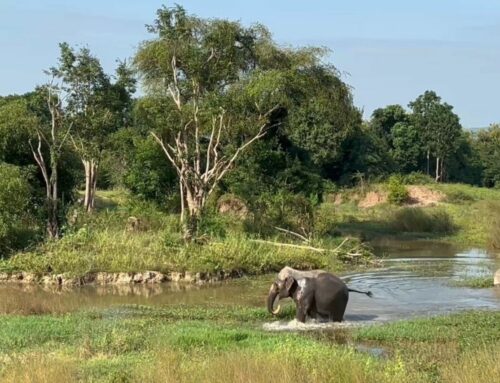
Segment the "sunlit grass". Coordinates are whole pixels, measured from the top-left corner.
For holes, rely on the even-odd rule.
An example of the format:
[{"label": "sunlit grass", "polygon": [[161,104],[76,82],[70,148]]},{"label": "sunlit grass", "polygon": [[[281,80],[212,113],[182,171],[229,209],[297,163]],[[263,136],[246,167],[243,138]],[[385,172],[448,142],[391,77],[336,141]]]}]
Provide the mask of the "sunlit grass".
[{"label": "sunlit grass", "polygon": [[[165,308],[132,307],[126,306],[109,309],[55,316],[0,316],[0,382],[53,382],[57,381],[126,382],[194,382],[207,381],[230,382],[265,382],[277,380],[304,382],[338,381],[343,382],[457,382],[462,383],[493,382],[498,373],[498,347],[500,343],[500,312],[470,312],[435,318],[414,320],[351,330],[343,328],[346,345],[331,343],[335,337],[296,333],[271,333],[262,331],[258,324],[270,317],[262,311],[242,307],[207,309],[179,307]],[[356,351],[352,344],[359,341],[372,343],[387,350],[386,358],[378,358],[366,353]]]}]

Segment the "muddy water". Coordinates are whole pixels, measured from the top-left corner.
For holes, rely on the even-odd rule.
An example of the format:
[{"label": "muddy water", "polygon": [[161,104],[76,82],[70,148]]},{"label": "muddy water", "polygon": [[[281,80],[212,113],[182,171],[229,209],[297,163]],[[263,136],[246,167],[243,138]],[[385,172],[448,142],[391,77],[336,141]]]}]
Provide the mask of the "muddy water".
[{"label": "muddy water", "polygon": [[[492,277],[494,270],[500,267],[500,260],[490,256],[484,251],[473,249],[457,251],[450,247],[431,243],[407,242],[383,242],[376,245],[376,252],[384,256],[383,267],[375,270],[343,274],[350,287],[372,291],[375,297],[371,298],[351,292],[343,326],[373,323],[418,316],[444,313],[466,309],[487,309],[500,310],[500,288],[474,289],[452,286],[453,280],[469,277],[488,275]],[[134,304],[162,306],[182,304],[190,306],[239,305],[263,307],[269,286],[275,275],[244,279],[207,286],[158,285],[150,286],[117,286],[103,287],[89,286],[70,289],[44,288],[40,286],[0,285],[0,313],[11,313],[28,314],[72,311],[91,308],[103,308],[117,305]],[[276,330],[294,327],[301,329],[301,325],[293,321],[288,323],[271,323],[266,326]],[[312,323],[304,329],[326,326],[324,324]]]}]

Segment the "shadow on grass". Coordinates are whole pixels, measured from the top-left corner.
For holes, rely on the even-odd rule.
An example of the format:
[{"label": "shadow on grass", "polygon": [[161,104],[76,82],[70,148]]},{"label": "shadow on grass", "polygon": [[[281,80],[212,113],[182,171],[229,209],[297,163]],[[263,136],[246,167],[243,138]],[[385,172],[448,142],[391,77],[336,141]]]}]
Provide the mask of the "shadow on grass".
[{"label": "shadow on grass", "polygon": [[381,237],[385,237],[396,236],[401,239],[429,239],[436,240],[454,234],[458,228],[454,223],[450,215],[443,210],[427,210],[417,207],[405,207],[394,211],[389,211],[385,216],[381,213],[379,217],[364,219],[359,219],[354,216],[349,216],[338,224],[338,230],[344,235],[359,236],[362,240],[372,240]]}]

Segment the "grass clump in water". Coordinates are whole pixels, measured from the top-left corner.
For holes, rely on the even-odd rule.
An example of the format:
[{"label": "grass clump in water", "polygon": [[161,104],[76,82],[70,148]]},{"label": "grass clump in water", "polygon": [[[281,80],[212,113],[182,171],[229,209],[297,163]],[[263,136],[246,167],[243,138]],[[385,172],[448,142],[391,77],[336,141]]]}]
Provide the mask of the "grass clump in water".
[{"label": "grass clump in water", "polygon": [[481,277],[475,277],[467,278],[455,281],[452,282],[452,285],[458,287],[481,288],[490,288],[494,286],[493,281],[493,277],[491,276],[483,276]]}]

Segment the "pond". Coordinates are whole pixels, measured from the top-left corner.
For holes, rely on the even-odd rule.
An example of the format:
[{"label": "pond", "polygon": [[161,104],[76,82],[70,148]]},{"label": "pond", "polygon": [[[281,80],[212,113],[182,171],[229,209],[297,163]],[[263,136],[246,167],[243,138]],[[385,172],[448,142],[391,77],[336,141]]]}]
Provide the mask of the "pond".
[{"label": "pond", "polygon": [[[372,290],[374,297],[370,298],[361,294],[351,293],[345,316],[345,325],[355,325],[382,322],[413,317],[447,313],[467,309],[500,309],[500,288],[476,289],[454,286],[452,281],[464,278],[488,275],[492,277],[494,270],[500,267],[500,260],[489,255],[486,251],[475,249],[459,251],[450,246],[429,242],[397,242],[385,240],[374,245],[376,252],[383,257],[382,268],[341,274],[351,288],[363,290]],[[146,286],[141,285],[89,286],[74,288],[51,288],[35,285],[0,285],[0,313],[36,314],[49,313],[60,313],[92,308],[104,308],[119,305],[137,304],[141,305],[164,306],[181,304],[190,306],[237,305],[264,307],[268,289],[276,275],[269,275],[255,278],[246,278],[217,284],[200,286],[168,284]]]}]

